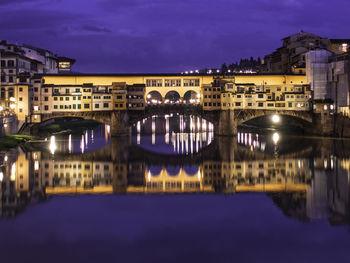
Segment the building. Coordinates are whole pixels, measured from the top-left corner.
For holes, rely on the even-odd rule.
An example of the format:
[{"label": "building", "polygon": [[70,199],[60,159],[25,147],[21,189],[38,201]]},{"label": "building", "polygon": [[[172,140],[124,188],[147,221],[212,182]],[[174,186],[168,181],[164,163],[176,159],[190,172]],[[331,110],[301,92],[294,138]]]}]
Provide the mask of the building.
[{"label": "building", "polygon": [[260,72],[265,73],[284,73],[305,74],[306,68],[306,53],[312,50],[317,50],[321,49],[326,50],[335,54],[341,54],[348,51],[350,43],[350,39],[330,39],[321,37],[307,32],[302,31],[298,33],[282,39],[283,43],[281,47],[277,49],[272,53],[264,57],[263,63]]},{"label": "building", "polygon": [[203,109],[208,111],[217,110],[261,109],[267,110],[301,110],[306,111],[311,109],[311,103],[312,95],[311,91],[306,83],[306,78],[302,75],[284,75],[262,74],[248,75],[236,75],[231,78],[222,78],[212,86],[202,86],[203,100]]},{"label": "building", "polygon": [[313,92],[315,101],[316,100],[331,102],[337,113],[341,113],[344,115],[349,116],[350,99],[350,80],[349,73],[350,75],[349,60],[349,52],[339,54],[335,54],[325,50],[315,50],[309,52],[306,54],[307,78],[307,82],[310,86]]},{"label": "building", "polygon": [[[37,95],[38,86],[32,77],[36,74],[57,74],[64,71],[65,72],[70,71],[71,66],[74,62],[74,60],[68,58],[58,57],[51,51],[24,44],[22,45],[8,43],[8,42],[4,40],[0,42],[0,73],[1,77],[0,86],[0,102],[1,110],[8,111],[17,115],[21,125],[25,121],[26,117],[30,115],[33,109],[39,103],[33,103],[40,100],[36,95]],[[66,71],[62,70],[58,70],[65,65],[59,63],[69,63],[69,66],[66,65]]]}]

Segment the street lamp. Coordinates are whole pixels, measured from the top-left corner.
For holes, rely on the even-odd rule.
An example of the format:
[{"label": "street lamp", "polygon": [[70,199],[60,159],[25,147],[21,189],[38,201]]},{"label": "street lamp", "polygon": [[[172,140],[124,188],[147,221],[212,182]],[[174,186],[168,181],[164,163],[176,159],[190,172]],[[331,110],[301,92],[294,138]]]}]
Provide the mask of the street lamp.
[{"label": "street lamp", "polygon": [[275,123],[279,123],[280,121],[280,116],[276,114],[275,113],[272,117],[272,122]]}]

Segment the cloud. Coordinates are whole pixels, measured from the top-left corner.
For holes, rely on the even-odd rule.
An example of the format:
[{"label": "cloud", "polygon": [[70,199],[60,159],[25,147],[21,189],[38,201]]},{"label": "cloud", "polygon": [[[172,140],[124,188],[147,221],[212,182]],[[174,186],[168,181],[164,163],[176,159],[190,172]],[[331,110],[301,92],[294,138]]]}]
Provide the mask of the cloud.
[{"label": "cloud", "polygon": [[[2,37],[11,41],[23,42],[58,51],[63,55],[72,56],[77,59],[74,70],[83,71],[104,71],[108,72],[123,71],[141,71],[148,72],[175,71],[219,65],[224,62],[230,63],[245,57],[266,55],[281,45],[280,39],[303,30],[323,36],[335,38],[349,38],[347,27],[350,21],[347,11],[350,7],[350,3],[345,0],[334,0],[331,5],[329,1],[321,0],[315,2],[311,0],[254,0],[247,1],[233,0],[175,0],[92,0],[88,1],[80,0],[16,0],[10,2],[19,4],[9,5],[10,1],[3,0],[0,10],[0,23],[2,27]],[[327,20],[321,15],[327,13]]]},{"label": "cloud", "polygon": [[82,26],[82,29],[88,31],[98,33],[109,33],[113,31],[109,29],[104,27],[101,27],[93,25],[86,25]]}]

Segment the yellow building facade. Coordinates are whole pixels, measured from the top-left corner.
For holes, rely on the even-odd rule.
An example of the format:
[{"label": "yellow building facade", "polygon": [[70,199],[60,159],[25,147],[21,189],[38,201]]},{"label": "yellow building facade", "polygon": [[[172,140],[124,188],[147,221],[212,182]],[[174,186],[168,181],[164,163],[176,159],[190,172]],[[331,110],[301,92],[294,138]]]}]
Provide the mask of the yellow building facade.
[{"label": "yellow building facade", "polygon": [[[69,75],[44,75],[34,77],[33,87],[25,86],[18,86],[15,94],[16,106],[16,112],[21,120],[30,119],[31,122],[41,122],[41,115],[64,112],[118,111],[133,110],[143,110],[154,99],[149,100],[150,94],[158,94],[157,104],[181,103],[201,104],[204,111],[242,109],[301,110],[305,111],[310,109],[312,96],[309,86],[305,84],[307,78],[303,75],[269,75],[247,74],[225,76],[201,74],[147,74],[143,75],[135,74],[74,74]],[[170,101],[166,97],[173,93],[178,95],[176,101]]]}]

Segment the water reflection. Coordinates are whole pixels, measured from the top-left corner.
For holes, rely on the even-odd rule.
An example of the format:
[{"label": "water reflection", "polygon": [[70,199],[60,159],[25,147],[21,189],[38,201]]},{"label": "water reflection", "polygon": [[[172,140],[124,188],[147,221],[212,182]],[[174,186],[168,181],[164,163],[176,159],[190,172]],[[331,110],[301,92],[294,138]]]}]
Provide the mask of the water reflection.
[{"label": "water reflection", "polygon": [[[328,220],[332,223],[348,223],[350,212],[349,206],[350,198],[350,174],[349,141],[316,140],[280,137],[278,155],[275,154],[274,134],[263,135],[244,133],[235,138],[217,138],[207,147],[191,155],[174,155],[171,150],[168,155],[152,152],[131,142],[136,138],[128,140],[108,139],[108,145],[99,149],[94,149],[94,144],[99,141],[106,143],[104,131],[86,131],[81,138],[72,136],[65,138],[51,138],[41,148],[23,147],[0,156],[1,216],[13,216],[21,212],[29,204],[41,200],[45,200],[56,195],[69,194],[164,193],[215,193],[237,194],[243,192],[265,192],[278,207],[287,215],[304,221],[317,220]],[[78,146],[84,145],[84,150]]]},{"label": "water reflection", "polygon": [[164,153],[185,154],[192,154],[197,152],[211,143],[214,137],[214,129],[213,124],[197,116],[187,115],[172,114],[168,115],[156,116],[137,122],[133,127],[133,134],[136,135],[133,139],[133,143],[134,143],[154,152]]}]

